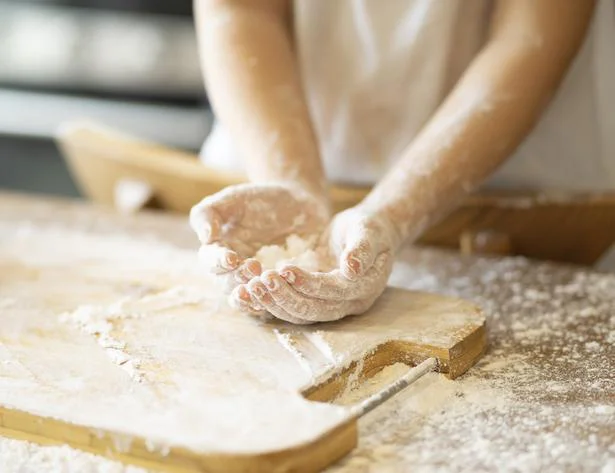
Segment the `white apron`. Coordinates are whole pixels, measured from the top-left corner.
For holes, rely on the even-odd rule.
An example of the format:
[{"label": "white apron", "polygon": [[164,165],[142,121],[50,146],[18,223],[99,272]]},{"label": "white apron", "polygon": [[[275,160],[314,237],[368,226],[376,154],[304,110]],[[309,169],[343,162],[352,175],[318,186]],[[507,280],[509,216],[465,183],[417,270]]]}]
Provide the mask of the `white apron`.
[{"label": "white apron", "polygon": [[[303,83],[327,175],[331,181],[364,184],[374,184],[393,166],[403,150],[413,139],[444,99],[485,41],[494,1],[487,0],[295,0],[295,37]],[[584,44],[567,74],[556,96],[533,131],[515,153],[487,182],[488,187],[552,189],[567,191],[615,190],[615,0],[598,0],[593,20]],[[201,153],[204,161],[213,166],[243,168],[226,132],[216,124]]]}]

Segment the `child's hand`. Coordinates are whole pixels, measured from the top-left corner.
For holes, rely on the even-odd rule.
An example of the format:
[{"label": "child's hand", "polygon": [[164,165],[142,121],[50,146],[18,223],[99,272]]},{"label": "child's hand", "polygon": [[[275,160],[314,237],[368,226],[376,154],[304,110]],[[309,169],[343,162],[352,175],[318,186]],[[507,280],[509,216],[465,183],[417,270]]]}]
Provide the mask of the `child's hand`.
[{"label": "child's hand", "polygon": [[299,324],[336,320],[352,314],[359,314],[368,310],[385,289],[392,268],[395,252],[400,242],[396,229],[385,217],[366,214],[357,207],[338,214],[333,220],[321,240],[319,251],[327,251],[335,263],[330,272],[307,272],[295,266],[287,266],[278,271],[268,271],[235,289],[231,297],[236,306],[245,312],[260,314],[265,311],[280,319]]},{"label": "child's hand", "polygon": [[229,187],[204,199],[192,208],[190,215],[190,224],[199,237],[202,245],[199,255],[208,270],[226,281],[226,286],[229,291],[239,283],[244,283],[261,274],[262,269],[260,263],[251,257],[263,246],[282,243],[289,234],[309,235],[321,232],[328,220],[328,211],[326,203],[299,188],[294,188],[289,184],[242,184]]}]

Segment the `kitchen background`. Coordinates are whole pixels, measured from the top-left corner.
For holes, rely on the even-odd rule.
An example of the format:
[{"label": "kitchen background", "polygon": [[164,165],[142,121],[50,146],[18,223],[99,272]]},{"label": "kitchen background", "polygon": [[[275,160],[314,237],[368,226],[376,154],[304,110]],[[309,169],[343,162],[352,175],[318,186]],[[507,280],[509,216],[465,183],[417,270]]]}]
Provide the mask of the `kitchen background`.
[{"label": "kitchen background", "polygon": [[61,122],[86,117],[142,137],[197,151],[209,129],[212,120],[200,75],[192,13],[192,0],[0,0],[0,188],[68,195],[79,194],[51,138]]}]

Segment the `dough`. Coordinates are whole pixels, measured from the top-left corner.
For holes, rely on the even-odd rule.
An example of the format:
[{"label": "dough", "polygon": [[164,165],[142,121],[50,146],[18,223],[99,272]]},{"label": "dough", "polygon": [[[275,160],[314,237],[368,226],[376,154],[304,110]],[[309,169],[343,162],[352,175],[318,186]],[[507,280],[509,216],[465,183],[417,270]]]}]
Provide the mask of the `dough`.
[{"label": "dough", "polygon": [[318,271],[322,269],[322,258],[314,248],[316,243],[316,237],[306,239],[294,234],[292,234],[287,237],[285,245],[281,246],[276,245],[264,246],[256,253],[255,258],[261,263],[263,270],[274,269],[281,269],[284,265],[291,264],[295,265],[307,271]]}]

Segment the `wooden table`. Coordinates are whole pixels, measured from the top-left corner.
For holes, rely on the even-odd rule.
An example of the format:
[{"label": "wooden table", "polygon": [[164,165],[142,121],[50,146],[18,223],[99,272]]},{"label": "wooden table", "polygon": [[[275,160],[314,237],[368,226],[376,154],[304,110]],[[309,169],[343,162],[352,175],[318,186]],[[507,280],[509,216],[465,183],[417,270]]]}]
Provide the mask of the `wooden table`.
[{"label": "wooden table", "polygon": [[[581,269],[515,259],[462,258],[454,254],[426,249],[407,248],[402,252],[391,280],[393,285],[445,293],[470,298],[482,305],[489,315],[490,350],[481,362],[461,379],[450,381],[437,374],[429,375],[362,420],[360,445],[350,456],[330,470],[335,472],[444,471],[593,471],[606,473],[615,471],[615,276]],[[41,447],[13,440],[0,439],[0,472],[11,473],[27,471],[74,472],[88,471],[141,472],[100,458],[63,447]],[[112,231],[118,221],[131,226],[130,217],[120,217],[109,211],[62,201],[0,194],[0,217],[20,215],[24,221],[34,218],[56,224],[84,223]],[[184,247],[195,247],[195,241],[183,218],[171,216],[151,216],[135,229]]]}]

